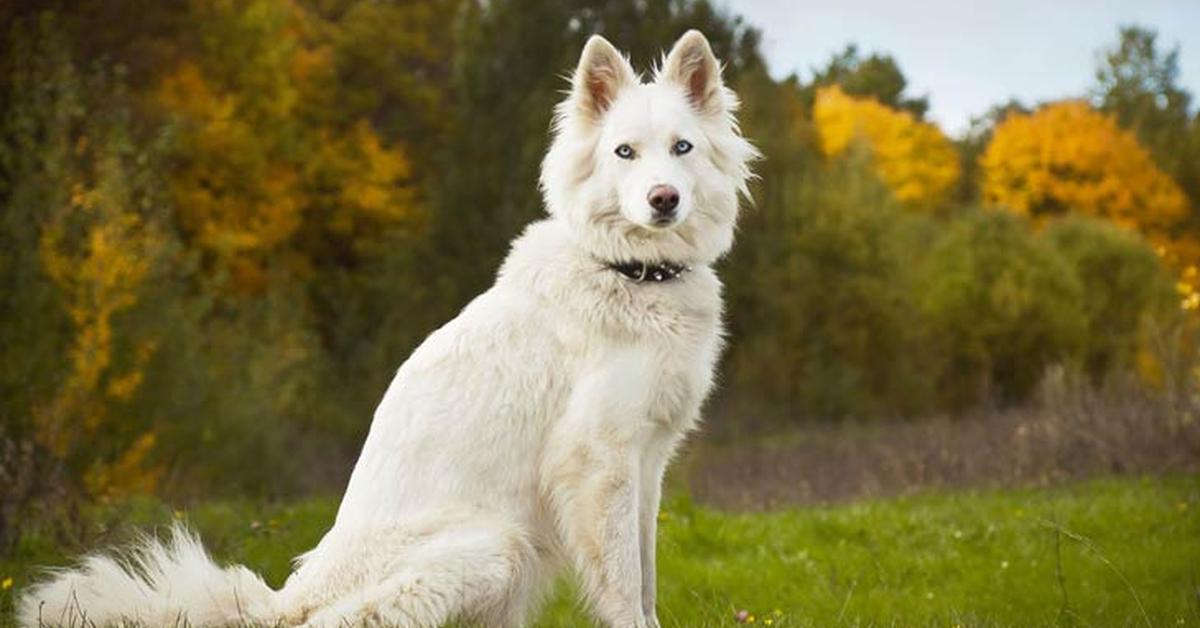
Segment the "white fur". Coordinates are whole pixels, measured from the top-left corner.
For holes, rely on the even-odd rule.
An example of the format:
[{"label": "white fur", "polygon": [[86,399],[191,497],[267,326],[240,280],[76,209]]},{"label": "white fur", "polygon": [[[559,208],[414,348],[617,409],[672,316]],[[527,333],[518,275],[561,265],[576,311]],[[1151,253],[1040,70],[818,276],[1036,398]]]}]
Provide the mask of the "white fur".
[{"label": "white fur", "polygon": [[[195,538],[180,529],[169,544],[145,543],[127,562],[96,555],[27,592],[19,608],[22,625],[69,625],[81,616],[100,625],[129,620],[152,625],[215,625],[229,621],[317,627],[368,624],[431,628],[457,617],[502,627],[521,626],[560,567],[573,567],[590,607],[605,626],[655,627],[655,529],[663,471],[677,446],[696,423],[722,343],[720,285],[709,265],[731,247],[739,193],[744,193],[754,150],[739,134],[732,116],[737,100],[721,83],[717,62],[702,34],[692,30],[679,40],[652,82],[644,85],[609,42],[594,36],[585,48],[571,94],[560,107],[541,179],[550,218],[533,224],[516,240],[494,286],[426,340],[400,368],[378,409],[333,526],[316,547],[298,559],[296,571],[277,593],[244,568],[216,568]],[[638,284],[606,267],[608,262],[665,261],[692,265],[677,281]],[[682,197],[676,219],[669,227],[650,226],[646,195],[655,184],[673,185]],[[636,148],[637,159],[621,160],[613,151],[622,142]],[[672,155],[670,147],[681,138],[696,146],[688,155]]]}]

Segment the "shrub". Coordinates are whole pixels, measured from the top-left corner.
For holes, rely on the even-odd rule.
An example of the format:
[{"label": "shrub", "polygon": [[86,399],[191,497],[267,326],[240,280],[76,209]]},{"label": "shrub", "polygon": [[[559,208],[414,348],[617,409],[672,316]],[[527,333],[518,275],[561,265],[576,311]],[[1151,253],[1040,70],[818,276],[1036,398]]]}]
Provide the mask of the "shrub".
[{"label": "shrub", "polygon": [[786,192],[793,201],[788,213],[774,222],[772,242],[755,242],[772,247],[764,252],[744,246],[735,255],[730,294],[738,313],[730,372],[733,387],[765,405],[778,407],[793,418],[800,416],[826,418],[916,412],[928,405],[930,389],[914,365],[923,359],[917,345],[921,327],[911,299],[911,271],[915,255],[925,248],[930,220],[901,209],[878,180],[859,162],[846,160],[810,169]]},{"label": "shrub", "polygon": [[1174,304],[1170,275],[1146,242],[1136,234],[1094,219],[1073,217],[1051,223],[1044,232],[1044,237],[1070,267],[1081,286],[1080,303],[1085,319],[1086,331],[1081,344],[1080,363],[1096,385],[1114,370],[1133,365],[1148,316],[1162,318]]},{"label": "shrub", "polygon": [[1027,397],[1047,366],[1074,357],[1082,345],[1088,321],[1083,308],[1083,287],[1069,265],[1045,242],[1033,235],[1026,221],[1009,214],[989,211],[970,215],[950,226],[931,252],[921,272],[919,306],[929,328],[931,348],[941,355],[943,363],[935,374],[940,397],[952,407],[963,407],[986,400],[1013,402]]}]

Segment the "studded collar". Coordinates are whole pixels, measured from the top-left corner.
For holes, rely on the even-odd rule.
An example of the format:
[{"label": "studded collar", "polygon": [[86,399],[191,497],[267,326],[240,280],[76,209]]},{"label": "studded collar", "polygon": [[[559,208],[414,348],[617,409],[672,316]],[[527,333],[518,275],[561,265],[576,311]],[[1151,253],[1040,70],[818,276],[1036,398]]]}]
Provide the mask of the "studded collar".
[{"label": "studded collar", "polygon": [[633,261],[635,262],[611,263],[607,264],[607,268],[619,273],[628,279],[636,283],[650,282],[655,283],[663,283],[678,279],[682,274],[691,270],[691,266],[667,262],[651,263],[643,261]]}]

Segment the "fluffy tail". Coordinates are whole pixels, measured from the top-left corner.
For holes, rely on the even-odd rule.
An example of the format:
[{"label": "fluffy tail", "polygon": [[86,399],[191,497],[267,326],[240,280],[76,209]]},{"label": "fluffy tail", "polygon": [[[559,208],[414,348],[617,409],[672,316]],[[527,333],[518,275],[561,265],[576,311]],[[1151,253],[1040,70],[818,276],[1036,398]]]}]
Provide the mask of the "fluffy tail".
[{"label": "fluffy tail", "polygon": [[50,627],[79,628],[127,623],[148,626],[206,626],[273,623],[276,593],[258,576],[243,566],[219,567],[213,562],[196,536],[181,525],[175,525],[168,543],[147,538],[121,556],[92,555],[85,558],[74,568],[53,571],[50,579],[34,586],[22,596],[18,611],[19,625],[29,628]]}]

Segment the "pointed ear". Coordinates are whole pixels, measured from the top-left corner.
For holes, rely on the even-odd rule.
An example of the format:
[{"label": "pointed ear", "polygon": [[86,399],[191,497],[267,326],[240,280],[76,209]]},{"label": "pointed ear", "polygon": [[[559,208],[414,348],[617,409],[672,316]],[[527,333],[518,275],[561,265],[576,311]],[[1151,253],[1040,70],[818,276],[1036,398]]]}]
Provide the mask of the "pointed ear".
[{"label": "pointed ear", "polygon": [[636,84],[638,80],[628,60],[610,43],[605,38],[594,34],[586,43],[573,78],[573,98],[580,113],[595,121],[613,104],[620,89]]},{"label": "pointed ear", "polygon": [[723,86],[720,75],[720,65],[704,35],[699,30],[689,30],[678,40],[665,60],[658,79],[673,82],[684,88],[689,100],[698,111],[705,114],[716,114],[724,111]]}]

